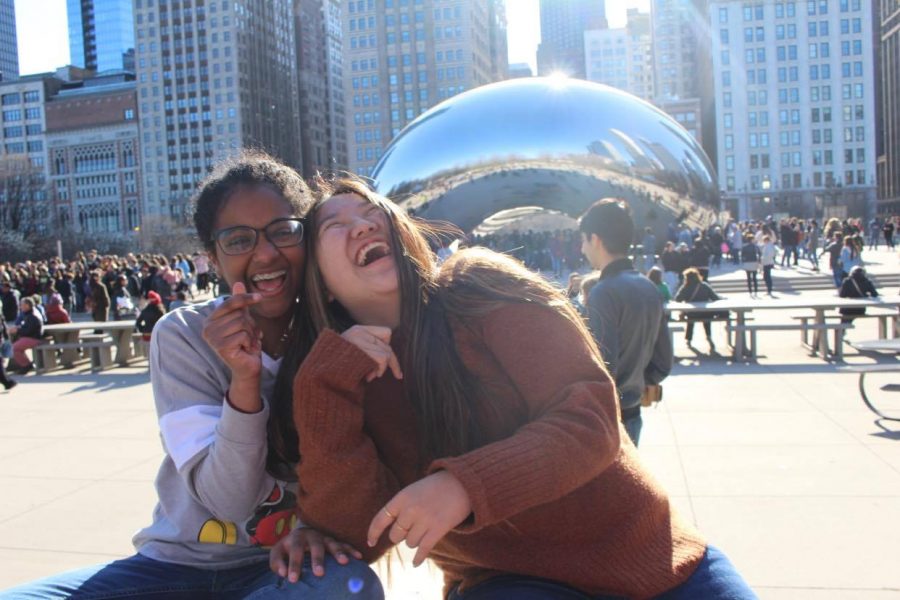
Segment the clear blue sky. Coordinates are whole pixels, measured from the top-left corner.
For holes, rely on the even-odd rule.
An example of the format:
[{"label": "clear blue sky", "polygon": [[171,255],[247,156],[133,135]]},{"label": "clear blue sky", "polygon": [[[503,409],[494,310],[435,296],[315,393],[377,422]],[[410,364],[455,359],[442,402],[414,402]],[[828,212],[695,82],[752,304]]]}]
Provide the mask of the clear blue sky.
[{"label": "clear blue sky", "polygon": [[[69,62],[66,4],[65,0],[15,0],[20,70],[21,74],[50,71]],[[507,7],[509,56],[510,62],[528,62],[534,68],[536,47],[540,40],[538,0],[506,0]],[[608,18],[612,27],[624,26],[626,8],[636,7],[645,11],[649,10],[649,0],[607,0]]]}]

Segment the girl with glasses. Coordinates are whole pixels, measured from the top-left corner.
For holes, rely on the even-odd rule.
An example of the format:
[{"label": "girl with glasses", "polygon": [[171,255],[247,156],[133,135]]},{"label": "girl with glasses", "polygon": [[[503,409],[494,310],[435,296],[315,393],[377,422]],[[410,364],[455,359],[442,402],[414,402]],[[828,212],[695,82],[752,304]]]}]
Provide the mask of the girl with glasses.
[{"label": "girl with glasses", "polygon": [[[296,172],[264,155],[248,154],[217,168],[202,184],[195,200],[194,223],[212,264],[233,290],[232,296],[182,308],[164,315],[154,328],[150,346],[150,371],[165,456],[155,482],[159,498],[152,523],[134,536],[136,556],[58,576],[9,591],[2,598],[104,598],[304,599],[383,599],[378,579],[354,548],[302,526],[296,520],[297,482],[293,472],[297,458],[297,435],[292,426],[290,400],[279,404],[272,392],[277,384],[291,386],[281,369],[287,334],[293,330],[298,340],[304,340],[302,306],[298,306],[306,260],[302,222],[311,203],[310,191]],[[268,548],[293,529],[299,542],[290,558],[292,573],[284,578],[268,569]]]}]

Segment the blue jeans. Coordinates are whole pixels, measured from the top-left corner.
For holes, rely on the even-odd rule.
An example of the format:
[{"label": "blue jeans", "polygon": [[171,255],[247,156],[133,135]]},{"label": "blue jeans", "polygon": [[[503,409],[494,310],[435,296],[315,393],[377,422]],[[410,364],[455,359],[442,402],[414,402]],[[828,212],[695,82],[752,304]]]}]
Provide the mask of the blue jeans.
[{"label": "blue jeans", "polygon": [[637,448],[642,428],[642,417],[639,410],[636,415],[629,417],[623,418],[623,423],[624,427],[635,447]]},{"label": "blue jeans", "polygon": [[317,577],[312,574],[308,557],[304,564],[301,579],[292,585],[270,570],[267,561],[228,569],[211,570],[158,561],[137,554],[128,558],[56,575],[1,592],[0,600],[105,600],[125,598],[132,600],[152,599],[157,600],[272,600],[383,600],[384,594],[379,578],[365,563],[353,560],[346,566],[339,565],[330,555],[325,559],[325,576]]},{"label": "blue jeans", "polygon": [[771,273],[774,265],[763,265],[763,277],[765,285],[767,289],[767,293],[771,294],[773,287],[773,282]]},{"label": "blue jeans", "polygon": [[840,266],[834,266],[832,270],[834,282],[836,287],[841,288],[844,277],[844,269]]},{"label": "blue jeans", "polygon": [[[743,579],[725,555],[713,546],[708,546],[703,559],[694,572],[685,582],[675,588],[655,597],[655,600],[756,600],[757,596]],[[605,595],[592,596],[575,589],[553,581],[511,575],[493,578],[475,586],[462,595],[454,588],[446,600],[626,600],[625,597]]]}]

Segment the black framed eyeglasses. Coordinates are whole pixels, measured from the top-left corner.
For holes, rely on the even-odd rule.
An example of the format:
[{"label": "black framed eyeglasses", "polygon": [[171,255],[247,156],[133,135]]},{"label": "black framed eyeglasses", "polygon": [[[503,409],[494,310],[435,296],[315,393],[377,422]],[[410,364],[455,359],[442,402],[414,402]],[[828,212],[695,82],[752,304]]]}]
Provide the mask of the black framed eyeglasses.
[{"label": "black framed eyeglasses", "polygon": [[263,228],[259,229],[243,225],[226,228],[212,234],[215,241],[225,255],[240,255],[253,251],[257,245],[260,233],[264,234],[267,239],[276,247],[283,248],[299,245],[303,240],[304,228],[302,220],[297,218],[281,218],[273,221]]}]

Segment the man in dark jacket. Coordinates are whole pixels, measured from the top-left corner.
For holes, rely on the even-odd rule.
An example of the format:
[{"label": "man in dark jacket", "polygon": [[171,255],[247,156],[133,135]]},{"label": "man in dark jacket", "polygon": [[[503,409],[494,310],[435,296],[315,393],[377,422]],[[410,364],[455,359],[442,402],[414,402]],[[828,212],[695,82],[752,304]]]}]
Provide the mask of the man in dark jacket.
[{"label": "man in dark jacket", "polygon": [[641,398],[646,385],[657,385],[670,373],[673,360],[673,352],[661,296],[652,282],[635,270],[627,255],[633,237],[634,225],[628,210],[613,199],[596,201],[580,218],[579,225],[582,237],[582,251],[594,269],[601,270],[600,280],[590,293],[587,303],[589,326],[611,375],[615,380],[622,411],[622,421],[634,445],[638,444],[642,425]]},{"label": "man in dark jacket", "polygon": [[8,279],[4,279],[0,288],[0,300],[3,306],[3,316],[7,322],[14,322],[18,314],[18,310],[20,297],[19,291],[12,287],[11,283]]}]

